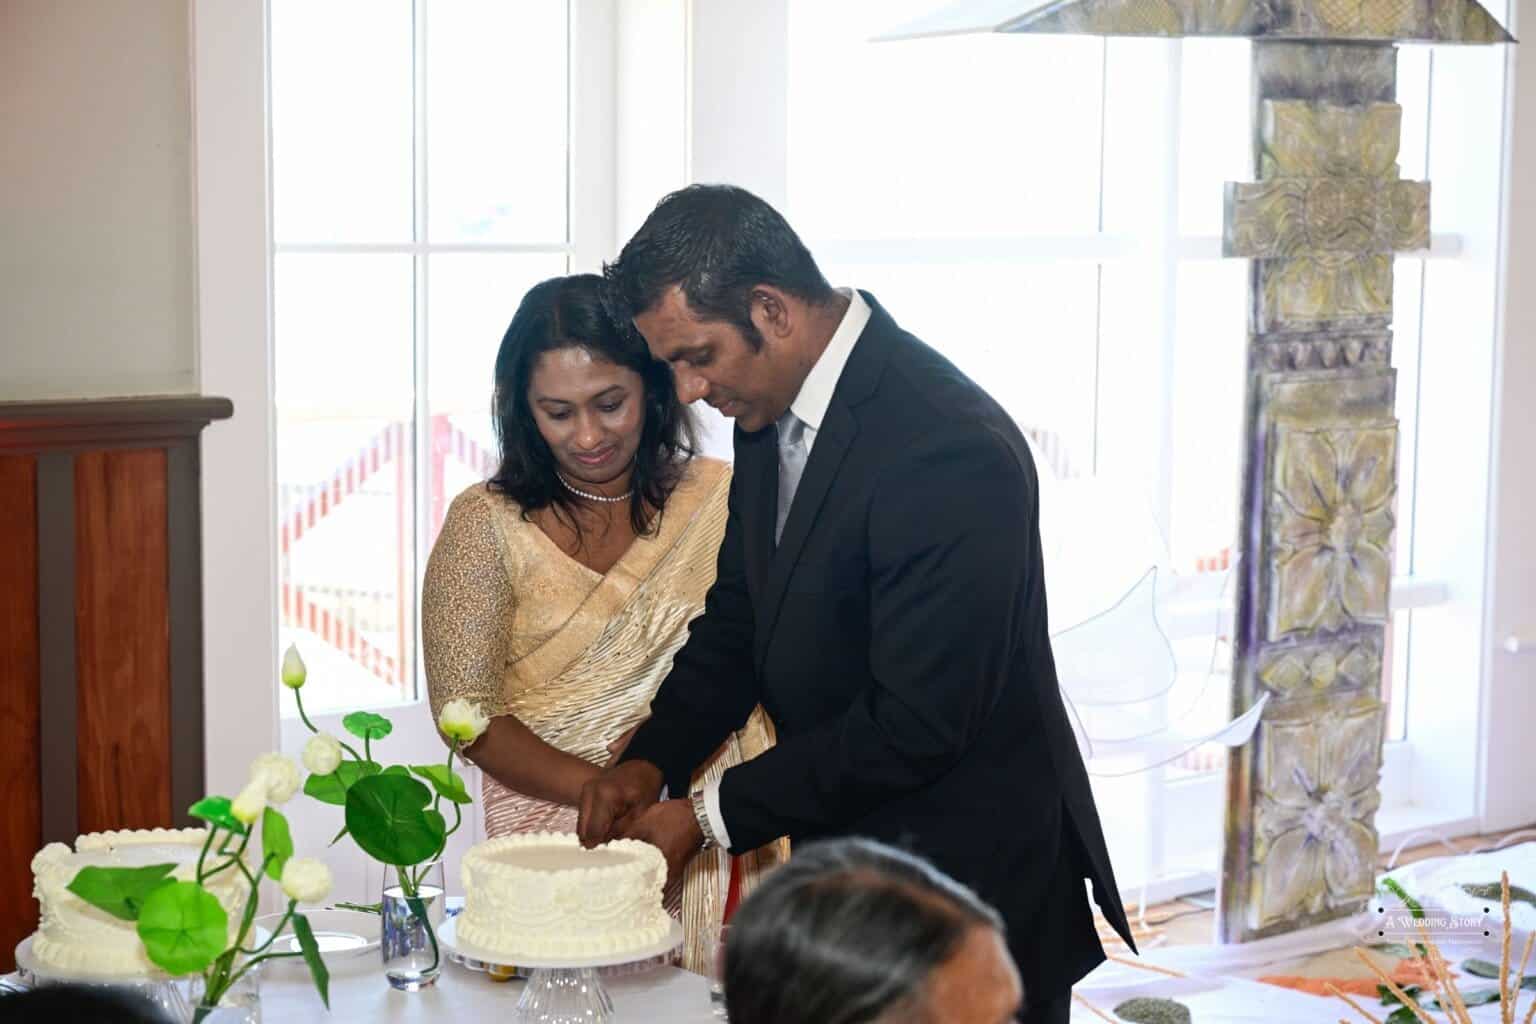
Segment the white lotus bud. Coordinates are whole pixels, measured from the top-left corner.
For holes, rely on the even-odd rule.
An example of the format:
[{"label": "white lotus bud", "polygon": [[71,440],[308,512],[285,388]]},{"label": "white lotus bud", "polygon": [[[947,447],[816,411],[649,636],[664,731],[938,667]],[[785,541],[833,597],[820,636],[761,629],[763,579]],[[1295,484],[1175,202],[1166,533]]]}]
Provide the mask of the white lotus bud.
[{"label": "white lotus bud", "polygon": [[304,766],[310,773],[318,775],[328,775],[336,770],[342,758],[342,748],[337,738],[328,733],[319,733],[309,739],[302,753],[302,759]]},{"label": "white lotus bud", "polygon": [[281,873],[280,885],[285,894],[291,899],[301,903],[312,904],[322,902],[329,893],[332,886],[332,874],[327,865],[319,859],[296,857],[288,860]]},{"label": "white lotus bud", "polygon": [[301,688],[305,683],[307,676],[307,668],[297,649],[296,645],[291,643],[285,652],[281,669],[281,680],[284,685],[295,690]]}]

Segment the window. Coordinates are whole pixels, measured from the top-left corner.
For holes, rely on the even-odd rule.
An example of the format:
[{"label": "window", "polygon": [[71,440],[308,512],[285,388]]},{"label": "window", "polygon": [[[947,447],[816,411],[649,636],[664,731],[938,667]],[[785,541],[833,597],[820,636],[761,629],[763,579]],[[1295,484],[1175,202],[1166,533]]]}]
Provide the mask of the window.
[{"label": "window", "polygon": [[565,0],[333,0],[271,0],[270,72],[273,164],[274,324],[281,644],[298,641],[312,667],[306,705],[315,713],[417,699],[420,678],[415,613],[423,564],[454,494],[493,471],[496,453],[489,415],[495,351],[520,297],[536,281],[567,272],[573,261],[571,13]]},{"label": "window", "polygon": [[[1035,444],[1046,486],[1097,489],[1126,498],[1110,528],[1137,531],[1147,517],[1155,539],[1138,547],[1072,534],[1071,573],[1048,574],[1054,631],[1109,606],[1156,560],[1165,567],[1158,598],[1178,662],[1179,682],[1154,714],[1184,716],[1189,730],[1224,722],[1229,701],[1231,581],[1237,531],[1247,316],[1246,261],[1220,258],[1224,182],[1252,180],[1249,119],[1251,43],[1224,39],[1164,40],[985,35],[874,43],[869,39],[935,7],[931,0],[854,0],[836,5],[789,0],[787,211],[835,284],[867,288],[909,329],[945,353],[997,397]],[[1409,740],[1412,616],[1445,599],[1445,588],[1411,578],[1418,502],[1419,367],[1424,346],[1457,344],[1455,337],[1420,336],[1424,298],[1437,284],[1434,266],[1457,262],[1458,238],[1438,235],[1429,253],[1405,254],[1397,262],[1393,354],[1400,425],[1395,600],[1381,694],[1389,705],[1389,740]],[[1095,780],[1124,830],[1128,882],[1210,869],[1219,840],[1225,748],[1202,747],[1141,779]],[[1400,166],[1403,177],[1422,181],[1431,162],[1431,93],[1437,79],[1431,48],[1400,49],[1398,97],[1404,109]],[[1464,100],[1490,106],[1501,98],[1491,91]],[[1456,182],[1435,181],[1437,205]]]}]

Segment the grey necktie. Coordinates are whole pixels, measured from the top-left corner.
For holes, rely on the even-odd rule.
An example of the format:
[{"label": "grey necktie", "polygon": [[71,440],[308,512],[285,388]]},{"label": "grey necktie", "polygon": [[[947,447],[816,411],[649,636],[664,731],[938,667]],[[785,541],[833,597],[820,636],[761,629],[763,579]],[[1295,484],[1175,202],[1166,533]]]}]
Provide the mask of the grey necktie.
[{"label": "grey necktie", "polygon": [[779,543],[797,489],[807,461],[808,453],[805,437],[806,424],[791,412],[787,410],[777,422],[779,471],[778,482],[778,502],[775,532],[775,545]]}]

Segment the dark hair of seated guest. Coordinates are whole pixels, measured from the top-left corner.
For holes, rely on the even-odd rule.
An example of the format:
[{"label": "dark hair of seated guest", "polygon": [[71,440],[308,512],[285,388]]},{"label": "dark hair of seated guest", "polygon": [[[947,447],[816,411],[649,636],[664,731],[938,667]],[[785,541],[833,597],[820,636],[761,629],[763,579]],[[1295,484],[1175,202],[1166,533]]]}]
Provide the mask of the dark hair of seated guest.
[{"label": "dark hair of seated guest", "polygon": [[79,985],[53,984],[14,994],[0,995],[0,1024],[18,1024],[36,1022],[40,1024],[172,1024],[172,1018],[142,996],[130,991]]},{"label": "dark hair of seated guest", "polygon": [[1016,974],[1002,944],[1002,918],[971,891],[916,856],[866,839],[839,839],[798,847],[786,865],[771,873],[732,918],[726,943],[725,990],[731,1024],[784,1024],[813,1021],[819,1024],[854,1024],[929,1021],[929,983],[936,971],[957,956],[979,929],[991,936],[1012,977],[1006,1018],[1018,1010]]}]

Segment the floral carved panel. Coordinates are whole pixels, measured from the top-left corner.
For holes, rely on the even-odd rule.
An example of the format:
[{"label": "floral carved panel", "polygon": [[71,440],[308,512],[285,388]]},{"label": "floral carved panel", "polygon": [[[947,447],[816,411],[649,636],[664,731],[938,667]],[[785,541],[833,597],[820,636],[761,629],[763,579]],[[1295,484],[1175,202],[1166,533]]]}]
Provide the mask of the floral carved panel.
[{"label": "floral carved panel", "polygon": [[1307,923],[1307,919],[1332,917],[1335,909],[1354,906],[1372,895],[1378,841],[1373,817],[1380,804],[1379,784],[1384,706],[1373,697],[1342,708],[1329,707],[1314,717],[1268,721],[1261,724],[1262,786],[1257,795],[1251,910],[1258,930],[1284,922],[1293,927]]},{"label": "floral carved panel", "polygon": [[1270,590],[1268,636],[1272,640],[1366,624],[1385,625],[1388,613],[1393,525],[1392,503],[1396,485],[1396,427],[1388,426],[1300,429],[1278,426],[1275,430],[1277,447],[1269,496],[1269,557],[1267,563]]}]

